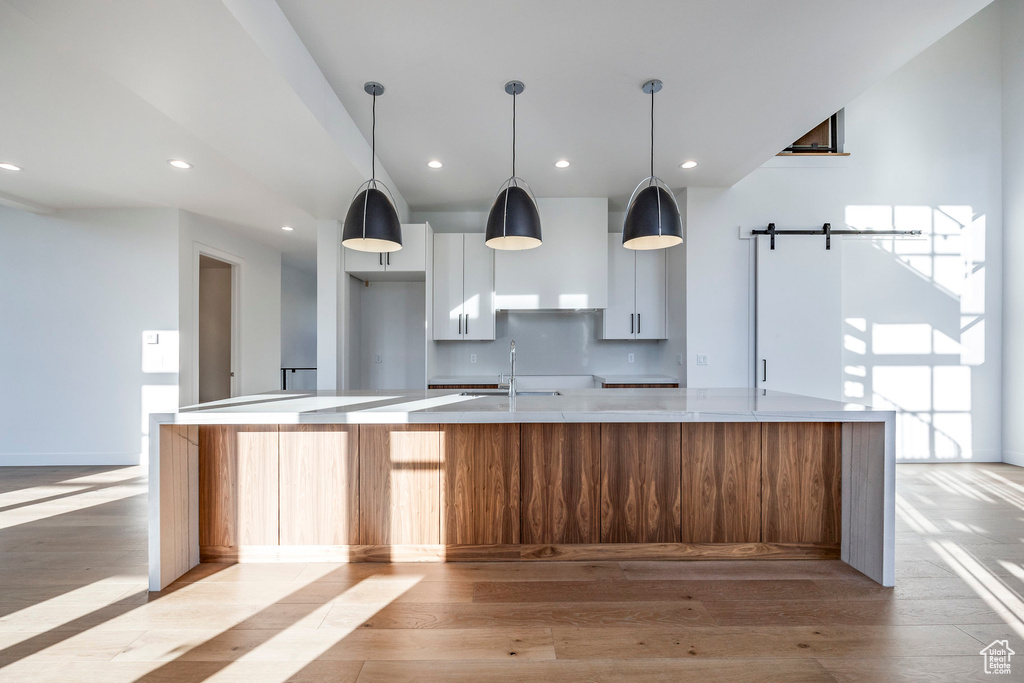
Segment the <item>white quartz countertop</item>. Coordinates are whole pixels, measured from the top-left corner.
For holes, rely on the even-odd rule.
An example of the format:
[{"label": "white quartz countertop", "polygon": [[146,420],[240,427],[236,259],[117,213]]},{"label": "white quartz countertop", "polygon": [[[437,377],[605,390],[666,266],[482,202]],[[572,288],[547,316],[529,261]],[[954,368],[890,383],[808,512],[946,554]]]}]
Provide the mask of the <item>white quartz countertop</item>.
[{"label": "white quartz countertop", "polygon": [[859,405],[757,389],[654,388],[650,389],[581,389],[565,390],[554,396],[520,395],[512,406],[507,395],[477,397],[461,395],[461,390],[317,392],[276,392],[240,397],[183,408],[179,413],[153,415],[154,423],[199,424],[341,424],[596,422],[738,422],[761,421],[888,421],[894,419],[894,411],[878,411]]}]

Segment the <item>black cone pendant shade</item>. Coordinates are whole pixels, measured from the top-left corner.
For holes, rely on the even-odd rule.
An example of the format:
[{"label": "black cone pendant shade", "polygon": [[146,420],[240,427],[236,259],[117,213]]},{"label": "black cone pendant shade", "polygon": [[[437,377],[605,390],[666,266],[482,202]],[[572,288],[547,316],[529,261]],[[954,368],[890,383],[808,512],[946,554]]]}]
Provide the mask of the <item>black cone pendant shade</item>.
[{"label": "black cone pendant shade", "polygon": [[540,218],[535,199],[527,183],[515,175],[515,97],[524,90],[523,82],[511,81],[505,84],[505,91],[513,97],[513,137],[512,176],[502,184],[488,216],[485,243],[489,248],[507,250],[522,250],[534,248],[542,244],[541,227]]},{"label": "black cone pendant shade", "polygon": [[375,107],[376,97],[384,92],[384,86],[375,82],[367,82],[364,86],[364,90],[373,97],[373,113],[371,155],[371,178],[359,187],[347,213],[344,224],[342,239],[342,245],[347,248],[359,251],[374,252],[388,252],[400,250],[402,246],[401,225],[387,186],[375,179]]},{"label": "black cone pendant shade", "polygon": [[660,80],[650,80],[642,86],[643,92],[651,95],[651,175],[643,180],[634,191],[628,206],[623,227],[623,247],[636,250],[663,249],[682,243],[683,239],[680,212],[674,196],[666,184],[654,175],[654,94],[663,87]]}]

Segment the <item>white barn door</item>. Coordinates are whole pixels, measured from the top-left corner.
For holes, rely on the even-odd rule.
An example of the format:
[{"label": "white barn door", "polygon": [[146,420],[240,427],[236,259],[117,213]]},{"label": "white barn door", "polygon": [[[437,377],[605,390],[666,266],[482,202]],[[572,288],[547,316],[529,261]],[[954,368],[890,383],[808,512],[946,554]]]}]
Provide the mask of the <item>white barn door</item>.
[{"label": "white barn door", "polygon": [[756,257],[756,338],[755,343],[756,387],[834,400],[841,400],[843,347],[842,328],[842,240],[832,237],[830,250],[825,250],[825,236],[777,236],[775,249],[771,250],[769,236],[758,236]]}]

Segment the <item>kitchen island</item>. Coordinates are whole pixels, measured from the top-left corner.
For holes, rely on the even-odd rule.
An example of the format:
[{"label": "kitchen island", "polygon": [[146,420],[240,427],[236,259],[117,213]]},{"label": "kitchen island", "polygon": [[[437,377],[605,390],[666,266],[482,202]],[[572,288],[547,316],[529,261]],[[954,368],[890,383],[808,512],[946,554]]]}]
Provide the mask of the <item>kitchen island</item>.
[{"label": "kitchen island", "polygon": [[374,392],[277,392],[204,404],[151,417],[150,474],[149,589],[158,591],[201,561],[511,561],[663,559],[840,559],[887,587],[894,582],[895,466],[894,412],[756,389],[577,389],[551,395],[473,396],[457,390]]}]

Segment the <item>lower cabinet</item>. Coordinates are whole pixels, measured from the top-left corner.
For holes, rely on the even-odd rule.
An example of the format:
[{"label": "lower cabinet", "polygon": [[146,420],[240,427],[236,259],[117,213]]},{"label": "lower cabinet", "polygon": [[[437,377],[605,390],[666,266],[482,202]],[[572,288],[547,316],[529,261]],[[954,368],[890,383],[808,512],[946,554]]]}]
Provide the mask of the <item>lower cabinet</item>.
[{"label": "lower cabinet", "polygon": [[280,545],[345,545],[358,543],[359,529],[359,444],[358,427],[347,425],[281,425],[279,429],[279,500]]},{"label": "lower cabinet", "polygon": [[841,536],[841,425],[837,423],[762,423],[762,541],[770,543],[806,543],[839,544]]},{"label": "lower cabinet", "polygon": [[676,423],[605,424],[601,428],[601,543],[680,543],[681,425]]},{"label": "lower cabinet", "polygon": [[199,429],[198,497],[199,517],[199,547],[234,547],[248,545],[276,545],[279,541],[278,425],[201,425]]},{"label": "lower cabinet", "polygon": [[761,423],[684,423],[682,427],[682,516],[682,543],[745,543],[761,541]]},{"label": "lower cabinet", "polygon": [[515,544],[520,542],[520,424],[459,424],[442,426],[444,462],[442,485],[442,544]]},{"label": "lower cabinet", "polygon": [[359,543],[366,545],[436,544],[441,543],[442,428],[436,425],[359,425],[359,510]]},{"label": "lower cabinet", "polygon": [[521,425],[520,441],[522,495],[521,542],[527,544],[548,544],[599,543],[601,539],[600,513],[601,439],[601,424],[546,423]]}]

